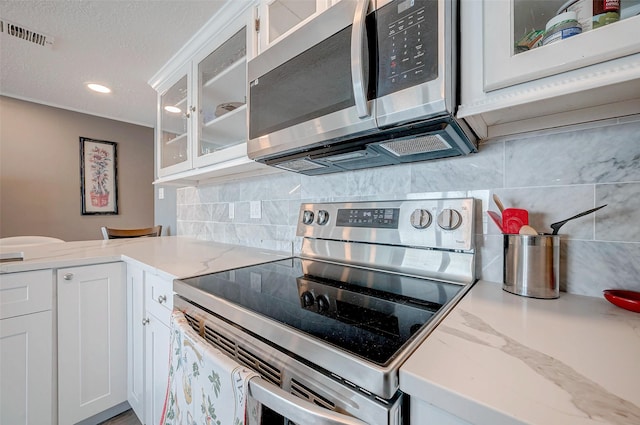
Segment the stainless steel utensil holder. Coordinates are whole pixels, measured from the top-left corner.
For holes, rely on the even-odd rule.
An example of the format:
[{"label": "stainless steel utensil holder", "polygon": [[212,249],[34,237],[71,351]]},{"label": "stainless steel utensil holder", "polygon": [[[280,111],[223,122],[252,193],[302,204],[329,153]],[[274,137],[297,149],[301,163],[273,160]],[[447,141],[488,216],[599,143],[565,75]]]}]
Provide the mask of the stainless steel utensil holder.
[{"label": "stainless steel utensil holder", "polygon": [[527,297],[550,299],[559,297],[560,235],[532,235],[504,234],[503,289],[508,292]]}]

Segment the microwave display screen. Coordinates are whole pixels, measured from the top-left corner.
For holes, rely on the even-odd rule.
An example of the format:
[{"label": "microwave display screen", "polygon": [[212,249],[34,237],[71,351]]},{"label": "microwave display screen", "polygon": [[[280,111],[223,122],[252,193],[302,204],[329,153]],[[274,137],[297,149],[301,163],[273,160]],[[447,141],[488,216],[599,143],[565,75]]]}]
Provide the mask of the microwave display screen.
[{"label": "microwave display screen", "polygon": [[403,89],[436,79],[438,75],[438,0],[406,0],[398,3],[392,2],[382,8],[376,12],[379,52],[377,97],[381,97]]}]

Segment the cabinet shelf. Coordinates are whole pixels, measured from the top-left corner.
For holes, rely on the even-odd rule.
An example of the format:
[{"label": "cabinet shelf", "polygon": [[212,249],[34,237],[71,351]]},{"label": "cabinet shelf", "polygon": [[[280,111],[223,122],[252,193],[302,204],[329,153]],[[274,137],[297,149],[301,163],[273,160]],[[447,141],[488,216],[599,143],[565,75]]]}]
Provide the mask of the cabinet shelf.
[{"label": "cabinet shelf", "polygon": [[246,141],[247,137],[246,118],[247,105],[244,105],[223,115],[205,123],[202,128],[201,141],[202,146],[203,144],[214,146],[218,149],[228,146],[238,144]]},{"label": "cabinet shelf", "polygon": [[187,138],[187,133],[183,133],[181,134],[177,134],[176,137],[169,139],[164,142],[165,145],[168,145],[177,144],[181,142],[186,142]]},{"label": "cabinet shelf", "polygon": [[246,66],[246,57],[243,57],[236,61],[218,74],[208,79],[205,72],[202,76],[204,81],[202,85],[203,89],[208,90],[214,89],[214,90],[222,92],[225,88],[238,87],[238,86],[242,87],[246,84],[244,72],[241,68]]}]

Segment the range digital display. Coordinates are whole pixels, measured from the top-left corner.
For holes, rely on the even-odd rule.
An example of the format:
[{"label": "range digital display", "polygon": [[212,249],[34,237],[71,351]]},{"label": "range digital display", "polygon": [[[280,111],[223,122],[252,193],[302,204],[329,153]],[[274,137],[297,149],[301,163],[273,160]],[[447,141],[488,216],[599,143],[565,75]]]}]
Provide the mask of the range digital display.
[{"label": "range digital display", "polygon": [[371,209],[339,209],[336,221],[336,226],[345,227],[382,228],[393,229],[398,229],[399,208],[373,208]]}]

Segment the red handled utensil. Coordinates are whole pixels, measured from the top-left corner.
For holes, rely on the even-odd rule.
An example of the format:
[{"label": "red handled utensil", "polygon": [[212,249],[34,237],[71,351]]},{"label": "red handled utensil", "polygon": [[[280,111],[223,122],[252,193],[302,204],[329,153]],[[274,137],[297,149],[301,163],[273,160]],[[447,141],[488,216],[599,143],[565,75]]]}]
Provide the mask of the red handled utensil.
[{"label": "red handled utensil", "polygon": [[502,226],[504,233],[509,234],[518,234],[522,225],[529,225],[528,218],[528,211],[524,209],[514,208],[505,208],[502,215]]},{"label": "red handled utensil", "polygon": [[502,223],[502,219],[500,216],[500,215],[493,211],[487,211],[487,213],[491,218],[502,233],[505,233],[503,232]]}]

